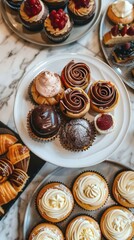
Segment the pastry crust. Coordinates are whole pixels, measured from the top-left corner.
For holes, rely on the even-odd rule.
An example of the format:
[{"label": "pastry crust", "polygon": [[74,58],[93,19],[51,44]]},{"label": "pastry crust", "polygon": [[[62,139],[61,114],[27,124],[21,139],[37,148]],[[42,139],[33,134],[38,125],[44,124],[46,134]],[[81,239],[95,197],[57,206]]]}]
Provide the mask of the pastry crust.
[{"label": "pastry crust", "polygon": [[114,197],[118,203],[125,207],[132,208],[134,208],[134,204],[129,203],[129,202],[120,195],[118,191],[118,187],[117,184],[118,186],[118,181],[124,172],[120,172],[122,173],[118,174],[114,180],[114,182],[112,188],[112,192]]},{"label": "pastry crust", "polygon": [[111,31],[110,31],[106,33],[105,34],[103,37],[103,42],[106,46],[110,46],[109,47],[114,45],[123,43],[131,41],[134,41],[134,35],[132,36],[126,35],[123,37],[122,35],[118,35],[117,37],[112,36]]},{"label": "pastry crust", "polygon": [[0,185],[0,206],[1,206],[9,202],[14,199],[17,195],[18,193],[13,187],[9,181],[6,181],[1,184]]},{"label": "pastry crust", "polygon": [[112,5],[111,4],[108,8],[107,13],[108,18],[114,23],[116,24],[120,23],[124,24],[128,24],[132,22],[133,22],[134,18],[134,7],[132,13],[128,15],[128,16],[124,18],[118,17],[113,13],[112,9]]},{"label": "pastry crust", "polygon": [[[78,205],[82,207],[83,209],[88,210],[94,210],[98,209],[104,205],[108,197],[109,193],[107,184],[105,180],[102,176],[97,173],[93,172],[86,172],[84,173],[83,173],[80,175],[78,177],[75,181],[73,185],[73,189],[72,190],[74,198]],[[105,190],[106,190],[104,199],[102,200],[101,204],[99,204],[96,206],[92,206],[92,205],[81,202],[79,198],[78,200],[77,193],[77,189],[79,182],[79,180],[86,176],[90,176],[89,177],[93,175],[95,175],[100,178],[101,182],[102,180],[105,186]]]},{"label": "pastry crust", "polygon": [[1,155],[7,152],[10,146],[11,146],[17,142],[18,140],[14,135],[8,134],[0,134],[0,155]]},{"label": "pastry crust", "polygon": [[124,63],[128,63],[126,62],[130,61],[134,59],[134,54],[132,57],[130,54],[130,56],[123,59],[118,58],[118,57],[115,52],[114,50],[112,53],[112,55],[114,58],[117,64],[118,63],[123,64]]},{"label": "pastry crust", "polygon": [[[109,211],[119,209],[127,212],[130,213],[130,211],[124,207],[120,206],[113,206],[109,208],[103,213],[103,214],[101,218],[100,225],[100,226],[102,233],[107,240],[114,240],[116,238],[113,239],[111,236],[111,239],[109,239],[109,236],[107,234],[104,222],[104,220],[108,212],[111,212]],[[133,228],[131,236],[126,240],[132,240],[132,239],[134,235],[134,220],[132,223],[132,230]]]}]

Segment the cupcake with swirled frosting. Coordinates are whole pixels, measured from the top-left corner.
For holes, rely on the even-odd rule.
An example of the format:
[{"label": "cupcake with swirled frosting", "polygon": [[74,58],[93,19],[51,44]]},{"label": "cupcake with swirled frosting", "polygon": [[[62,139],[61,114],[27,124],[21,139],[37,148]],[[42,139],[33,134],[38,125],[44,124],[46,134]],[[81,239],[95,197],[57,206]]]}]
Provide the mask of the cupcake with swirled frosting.
[{"label": "cupcake with swirled frosting", "polygon": [[84,116],[89,110],[90,106],[90,100],[88,96],[83,89],[79,88],[77,88],[71,89],[69,88],[65,90],[63,97],[60,101],[60,108],[63,114],[66,116],[70,118],[80,118]]},{"label": "cupcake with swirled frosting", "polygon": [[42,188],[39,192],[37,198],[37,208],[41,216],[48,221],[53,222],[53,223],[60,222],[67,218],[71,213],[73,209],[74,205],[74,201],[73,196],[71,192],[68,187],[61,183],[55,182],[53,183],[49,183]]},{"label": "cupcake with swirled frosting", "polygon": [[61,73],[61,78],[63,82],[63,83],[66,87],[67,88],[72,88],[72,89],[76,87],[83,88],[81,89],[86,89],[88,86],[90,82],[90,69],[88,65],[82,62],[76,62],[73,60],[72,60],[64,67]]},{"label": "cupcake with swirled frosting", "polygon": [[99,225],[94,219],[86,215],[80,215],[82,216],[78,216],[72,220],[71,221],[67,226],[66,231],[66,235],[65,233],[66,240],[74,240],[78,239],[83,240],[87,239],[96,240],[101,240],[101,233]]},{"label": "cupcake with swirled frosting", "polygon": [[118,203],[125,207],[134,208],[134,171],[124,171],[120,173],[116,176],[116,177],[113,184],[112,191],[115,198]]},{"label": "cupcake with swirled frosting", "polygon": [[108,197],[109,192],[107,184],[105,179],[99,174],[95,172],[84,172],[77,177],[73,185],[73,194],[74,198],[78,205],[87,210],[94,210],[98,209],[104,205]]},{"label": "cupcake with swirled frosting", "polygon": [[68,7],[68,11],[73,20],[75,24],[79,25],[83,25],[89,23],[92,19],[94,16],[96,8],[96,5],[95,0],[69,0]]},{"label": "cupcake with swirled frosting", "polygon": [[120,95],[118,90],[115,84],[109,81],[102,80],[98,80],[100,81],[97,81],[90,86],[88,94],[90,99],[90,105],[93,111],[101,113],[106,113],[114,110],[117,105],[119,101],[119,97]]},{"label": "cupcake with swirled frosting", "polygon": [[48,240],[46,239],[53,240],[64,240],[64,237],[62,232],[56,225],[48,223],[42,223],[40,224],[35,227],[34,228],[31,232],[29,236],[28,240],[45,240],[43,239]]},{"label": "cupcake with swirled frosting", "polygon": [[103,214],[101,218],[100,225],[100,226],[102,233],[107,240],[131,240],[134,236],[134,216],[131,211],[130,211],[126,208],[119,206],[113,206],[109,208],[103,213]]}]

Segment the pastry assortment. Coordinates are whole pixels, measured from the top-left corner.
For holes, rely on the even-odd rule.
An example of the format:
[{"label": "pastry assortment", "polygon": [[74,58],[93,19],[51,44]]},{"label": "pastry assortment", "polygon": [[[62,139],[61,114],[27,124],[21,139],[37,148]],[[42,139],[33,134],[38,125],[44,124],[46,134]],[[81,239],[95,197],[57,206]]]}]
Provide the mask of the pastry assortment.
[{"label": "pastry assortment", "polygon": [[[42,185],[36,194],[35,201],[36,208],[35,211],[42,217],[42,223],[36,225],[29,233],[28,239],[33,240],[40,237],[54,237],[51,239],[61,239],[65,238],[66,240],[89,239],[101,240],[103,236],[108,240],[131,240],[134,236],[134,216],[130,209],[130,204],[125,207],[122,201],[119,206],[116,194],[114,200],[117,201],[117,205],[107,206],[107,202],[110,194],[108,182],[99,172],[88,170],[72,177],[74,181],[72,182],[71,187],[65,186],[64,183],[56,182],[49,182]],[[117,193],[117,189],[115,188],[115,184],[120,187],[121,195],[123,192],[127,203],[132,202],[133,204],[133,196],[134,172],[125,170],[120,173],[117,173],[112,184],[113,193],[115,192],[120,198],[120,192]],[[99,221],[92,217],[92,212],[102,209],[103,205],[105,207],[101,213]],[[77,205],[78,211],[73,214]],[[63,221],[64,230],[61,228]],[[61,230],[57,229],[57,223]],[[55,236],[55,231],[57,232],[57,236]]]},{"label": "pastry assortment", "polygon": [[[30,152],[28,148],[22,144],[17,142],[19,141],[18,140],[13,134],[2,128],[0,130],[0,207],[3,206],[13,200],[24,187],[29,177],[27,173],[28,168],[30,159]],[[3,212],[4,214],[4,209]]]},{"label": "pastry assortment", "polygon": [[62,0],[54,1],[56,0],[51,1],[47,0],[24,0],[22,1],[6,0],[6,2],[11,9],[16,9],[16,15],[18,15],[21,23],[23,27],[30,31],[35,32],[39,32],[42,39],[46,37],[50,42],[55,43],[59,43],[65,41],[69,36],[73,28],[73,25],[83,25],[87,24],[91,21],[95,14],[96,6],[95,0],[78,0],[80,1],[72,0]]},{"label": "pastry assortment", "polygon": [[[29,99],[35,106],[29,112],[27,118],[27,129],[29,134],[32,139],[40,141],[51,141],[59,136],[60,142],[62,147],[71,151],[81,151],[86,150],[91,147],[96,137],[96,129],[101,135],[101,131],[99,132],[95,121],[91,121],[85,118],[89,113],[91,109],[95,114],[100,113],[109,113],[115,109],[119,101],[120,95],[116,85],[107,80],[98,80],[91,84],[91,75],[90,68],[85,62],[78,62],[71,60],[62,69],[60,74],[46,70],[41,72],[32,80],[28,89]],[[101,125],[100,130],[107,130],[104,134],[109,133],[115,128],[113,117],[111,121],[111,115],[105,115],[105,119],[103,118]]]}]

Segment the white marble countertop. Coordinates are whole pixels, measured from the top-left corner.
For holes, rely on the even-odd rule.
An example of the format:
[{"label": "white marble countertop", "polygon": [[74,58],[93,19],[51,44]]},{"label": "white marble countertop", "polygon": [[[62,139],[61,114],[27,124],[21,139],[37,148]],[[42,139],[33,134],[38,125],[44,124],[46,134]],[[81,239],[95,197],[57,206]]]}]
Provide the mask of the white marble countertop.
[{"label": "white marble countertop", "polygon": [[[84,37],[80,40],[67,46],[63,47],[57,47],[53,48],[36,46],[23,40],[18,37],[12,32],[8,28],[3,21],[3,20],[0,14],[0,82],[0,121],[6,124],[13,129],[15,129],[13,117],[13,109],[16,89],[18,84],[25,73],[41,61],[47,58],[56,54],[62,54],[70,52],[76,52],[88,54],[99,58],[105,61],[102,54],[99,43],[98,35],[99,23]],[[51,171],[57,167],[47,162],[41,170],[24,192],[19,199],[10,210],[6,216],[0,223],[0,240],[11,240],[22,239],[22,226],[25,210],[28,202],[30,198],[32,192],[43,178]],[[119,147],[110,158],[115,162],[119,162],[134,169],[134,124],[132,124],[134,121],[134,90],[127,88],[131,103],[132,115],[131,123],[127,135]],[[110,0],[103,0],[102,12],[105,6],[110,3]]]}]

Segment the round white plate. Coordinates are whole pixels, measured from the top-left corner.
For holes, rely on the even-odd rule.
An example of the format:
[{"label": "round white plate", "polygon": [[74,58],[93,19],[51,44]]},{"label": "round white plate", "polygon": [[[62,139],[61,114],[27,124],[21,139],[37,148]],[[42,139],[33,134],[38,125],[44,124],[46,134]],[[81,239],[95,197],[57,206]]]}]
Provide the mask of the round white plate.
[{"label": "round white plate", "polygon": [[18,12],[16,11],[11,10],[6,3],[6,0],[1,0],[0,3],[0,7],[2,16],[5,22],[10,29],[17,35],[21,38],[28,41],[29,42],[42,46],[49,46],[53,47],[58,46],[62,46],[73,42],[76,41],[81,38],[91,30],[95,25],[98,21],[100,17],[101,13],[102,4],[102,0],[96,1],[96,9],[95,14],[93,18],[88,24],[81,26],[76,26],[74,25],[70,35],[64,42],[60,43],[54,43],[48,39],[43,31],[37,32],[32,32],[25,29],[22,25],[19,18]]},{"label": "round white plate", "polygon": [[[18,87],[15,100],[14,111],[14,115],[16,127],[20,136],[25,144],[28,146],[31,151],[41,158],[58,166],[75,168],[86,167],[93,165],[105,160],[109,156],[115,151],[122,141],[126,134],[129,126],[130,120],[130,115],[131,111],[129,98],[125,87],[119,76],[106,64],[98,59],[88,55],[76,54],[65,54],[62,57],[61,55],[50,58],[42,63],[38,64],[24,76]],[[112,112],[116,120],[116,125],[115,129],[112,133],[105,135],[97,135],[95,141],[91,147],[87,150],[82,152],[73,152],[66,150],[61,146],[58,138],[51,142],[45,143],[38,142],[32,139],[29,135],[27,129],[27,115],[29,110],[33,108],[33,105],[29,99],[28,90],[29,85],[35,76],[41,71],[46,70],[56,72],[60,74],[64,66],[73,59],[78,62],[83,62],[89,65],[91,72],[91,83],[97,80],[104,79],[115,83],[120,93],[120,100],[115,110]],[[93,121],[95,114],[90,111],[85,117]]]}]

